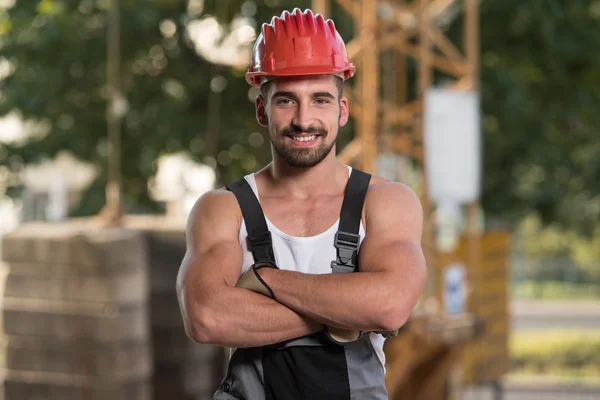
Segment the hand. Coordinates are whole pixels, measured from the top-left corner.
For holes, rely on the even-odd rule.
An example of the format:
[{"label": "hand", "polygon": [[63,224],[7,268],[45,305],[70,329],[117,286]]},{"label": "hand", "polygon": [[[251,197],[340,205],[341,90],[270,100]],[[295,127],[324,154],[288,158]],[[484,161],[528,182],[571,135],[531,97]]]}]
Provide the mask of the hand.
[{"label": "hand", "polygon": [[341,345],[345,345],[355,341],[366,334],[360,331],[356,330],[349,330],[330,326],[326,326],[325,331],[327,338],[335,344]]},{"label": "hand", "polygon": [[[334,327],[326,326],[325,331],[327,338],[332,342],[339,345],[345,345],[349,343],[353,342],[370,333],[356,330],[350,330]],[[399,329],[392,331],[376,331],[372,333],[382,334],[381,335],[386,338],[390,336],[395,336],[399,333]]]},{"label": "hand", "polygon": [[245,273],[241,275],[236,284],[236,287],[241,288],[245,288],[253,291],[257,293],[262,294],[269,297],[273,299],[275,298],[274,294],[272,290],[261,277],[258,271],[263,268],[273,268],[278,269],[278,267],[272,264],[268,263],[262,263],[260,264],[253,264]]}]

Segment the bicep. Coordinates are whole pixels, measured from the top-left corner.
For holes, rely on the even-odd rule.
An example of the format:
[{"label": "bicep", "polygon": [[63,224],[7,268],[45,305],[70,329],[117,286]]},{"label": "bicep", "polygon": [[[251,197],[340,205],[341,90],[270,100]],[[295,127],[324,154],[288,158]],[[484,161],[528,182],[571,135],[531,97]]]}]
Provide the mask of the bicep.
[{"label": "bicep", "polygon": [[365,208],[366,226],[367,231],[359,253],[359,263],[362,271],[385,271],[403,273],[414,270],[418,274],[425,266],[421,242],[423,226],[423,214],[420,202],[416,195],[406,186],[395,183],[385,183],[373,188],[368,195]]},{"label": "bicep", "polygon": [[239,209],[234,196],[230,193],[222,191],[214,191],[199,199],[189,216],[186,238],[187,243],[185,256],[179,271],[178,284],[178,289],[198,289],[203,288],[209,291],[213,287],[220,285],[234,286],[240,274],[242,265],[242,250],[238,240],[240,219],[236,216]]}]

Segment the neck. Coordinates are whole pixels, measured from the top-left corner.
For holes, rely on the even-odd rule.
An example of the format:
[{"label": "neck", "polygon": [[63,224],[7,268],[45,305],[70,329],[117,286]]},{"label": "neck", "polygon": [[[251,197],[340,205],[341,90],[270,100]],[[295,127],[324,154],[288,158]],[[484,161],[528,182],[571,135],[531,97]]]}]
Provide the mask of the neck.
[{"label": "neck", "polygon": [[315,166],[310,168],[300,168],[292,167],[284,161],[276,154],[274,154],[273,162],[267,167],[265,172],[269,173],[272,184],[292,195],[300,197],[309,197],[313,195],[334,192],[338,191],[340,187],[344,188],[347,182],[348,173],[346,166],[335,157],[335,146],[330,153],[322,162]]}]

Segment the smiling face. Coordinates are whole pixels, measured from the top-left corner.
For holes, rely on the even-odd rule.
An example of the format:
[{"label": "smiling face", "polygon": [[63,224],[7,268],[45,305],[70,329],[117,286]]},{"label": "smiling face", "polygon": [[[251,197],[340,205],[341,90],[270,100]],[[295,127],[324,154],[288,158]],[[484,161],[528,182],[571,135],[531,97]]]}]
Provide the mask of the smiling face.
[{"label": "smiling face", "polygon": [[277,155],[292,167],[301,168],[309,168],[317,165],[329,155],[334,147],[339,128],[348,122],[348,103],[346,98],[341,96],[342,92],[342,83],[341,79],[332,75],[316,75],[310,76],[278,78],[265,83],[261,89],[261,95],[256,98],[256,112],[259,123],[268,129],[272,147]]}]

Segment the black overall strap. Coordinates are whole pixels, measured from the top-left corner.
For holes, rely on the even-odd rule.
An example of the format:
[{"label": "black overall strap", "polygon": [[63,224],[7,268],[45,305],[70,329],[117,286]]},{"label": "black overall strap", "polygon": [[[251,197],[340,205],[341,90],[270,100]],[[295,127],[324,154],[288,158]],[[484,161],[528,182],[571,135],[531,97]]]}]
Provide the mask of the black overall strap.
[{"label": "black overall strap", "polygon": [[330,264],[334,273],[342,273],[353,272],[358,269],[357,261],[358,251],[360,240],[359,232],[363,206],[366,193],[370,183],[371,175],[357,169],[353,169],[347,185],[341,210],[339,227],[335,237],[335,246],[337,250],[337,259]]},{"label": "black overall strap", "polygon": [[245,179],[241,179],[225,187],[230,191],[233,192],[237,199],[240,206],[248,234],[247,238],[248,248],[252,253],[256,264],[261,263],[267,263],[276,264],[272,243],[271,233],[268,229],[265,217],[262,208],[251,187]]}]

